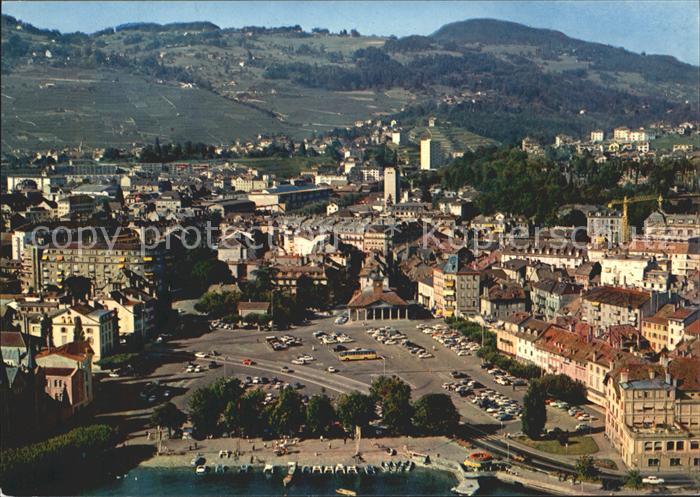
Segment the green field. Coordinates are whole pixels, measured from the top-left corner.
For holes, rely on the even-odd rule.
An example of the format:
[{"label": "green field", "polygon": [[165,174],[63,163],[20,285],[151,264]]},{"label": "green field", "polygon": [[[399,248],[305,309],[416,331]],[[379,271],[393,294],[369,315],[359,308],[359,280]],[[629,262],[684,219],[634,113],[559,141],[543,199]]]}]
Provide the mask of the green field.
[{"label": "green field", "polygon": [[236,159],[232,162],[243,165],[255,168],[259,168],[262,172],[276,174],[277,176],[286,178],[298,175],[301,171],[317,165],[335,165],[336,163],[333,159],[326,157],[318,157],[314,158],[304,157],[274,158],[252,158]]},{"label": "green field", "polygon": [[669,134],[660,137],[650,142],[651,147],[656,150],[672,150],[673,145],[680,144],[692,144],[695,150],[700,149],[700,135],[683,136],[674,134]]},{"label": "green field", "polygon": [[43,68],[41,72],[30,70],[17,71],[2,78],[2,150],[25,150],[69,146],[101,147],[108,146],[128,147],[140,143],[152,143],[157,136],[163,142],[189,141],[216,144],[227,144],[239,139],[251,139],[260,134],[286,134],[298,139],[339,127],[353,126],[355,121],[398,111],[412,97],[404,92],[335,92],[319,89],[294,88],[284,81],[258,85],[256,97],[240,103],[203,89],[184,89],[172,83],[158,84],[139,76],[108,71],[47,69]]},{"label": "green field", "polygon": [[571,436],[568,440],[568,447],[561,445],[558,440],[533,440],[523,436],[518,438],[518,441],[535,449],[546,453],[561,455],[587,455],[597,453],[599,448],[594,439],[589,436]]}]

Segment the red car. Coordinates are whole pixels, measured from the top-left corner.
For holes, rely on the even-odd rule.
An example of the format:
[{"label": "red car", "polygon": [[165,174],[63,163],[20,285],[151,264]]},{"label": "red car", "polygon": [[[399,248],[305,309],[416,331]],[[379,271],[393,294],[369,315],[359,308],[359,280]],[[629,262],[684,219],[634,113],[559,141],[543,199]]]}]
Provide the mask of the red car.
[{"label": "red car", "polygon": [[243,365],[250,366],[250,365],[254,365],[256,363],[253,360],[249,359],[244,359],[243,361]]}]

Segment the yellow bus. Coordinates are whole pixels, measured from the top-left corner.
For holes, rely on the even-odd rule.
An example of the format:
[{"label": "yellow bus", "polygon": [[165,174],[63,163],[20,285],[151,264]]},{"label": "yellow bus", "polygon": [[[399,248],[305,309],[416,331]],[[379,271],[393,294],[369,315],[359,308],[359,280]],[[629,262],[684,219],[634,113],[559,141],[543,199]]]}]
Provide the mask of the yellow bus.
[{"label": "yellow bus", "polygon": [[368,349],[357,348],[349,350],[340,352],[338,356],[341,361],[371,360],[379,358],[375,350]]}]

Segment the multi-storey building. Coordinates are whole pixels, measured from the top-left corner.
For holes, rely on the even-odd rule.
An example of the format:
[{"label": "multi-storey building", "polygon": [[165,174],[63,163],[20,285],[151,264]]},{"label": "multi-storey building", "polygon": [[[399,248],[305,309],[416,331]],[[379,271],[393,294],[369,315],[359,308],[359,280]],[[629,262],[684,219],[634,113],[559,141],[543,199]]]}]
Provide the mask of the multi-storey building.
[{"label": "multi-storey building", "polygon": [[400,180],[398,172],[394,167],[387,167],[384,171],[384,199],[385,205],[395,204],[400,201]]},{"label": "multi-storey building", "polygon": [[458,255],[451,255],[445,264],[433,268],[433,297],[436,311],[444,317],[459,316],[470,316],[480,313],[480,273],[470,269],[460,263]]},{"label": "multi-storey building", "polygon": [[54,345],[61,346],[75,341],[75,327],[80,325],[85,340],[90,346],[94,353],[93,362],[97,362],[102,358],[107,356],[113,352],[117,344],[117,316],[115,312],[110,310],[97,308],[86,304],[79,304],[62,309],[51,316],[52,326],[52,339]]},{"label": "multi-storey building", "polygon": [[691,325],[700,319],[700,309],[696,308],[677,308],[673,305],[667,304],[662,307],[652,316],[644,317],[642,324],[642,334],[649,342],[654,351],[659,352],[664,350],[671,351],[675,350],[684,340],[692,338],[687,333]]},{"label": "multi-storey building", "polygon": [[619,244],[623,237],[623,231],[622,214],[618,211],[605,209],[591,212],[587,215],[587,236],[596,243],[602,243],[607,240],[611,244]]},{"label": "multi-storey building", "polygon": [[659,294],[655,292],[650,292],[624,288],[601,286],[592,289],[582,296],[581,309],[583,320],[589,324],[599,337],[609,326],[618,325],[631,325],[638,329],[641,327],[642,319],[655,313],[659,306],[665,304],[668,298],[667,294]]},{"label": "multi-storey building", "polygon": [[561,310],[564,307],[570,303],[581,293],[582,287],[573,283],[556,281],[549,279],[532,284],[531,296],[532,306],[533,313],[542,315],[548,320],[553,319]]},{"label": "multi-storey building", "polygon": [[96,291],[107,292],[122,286],[129,286],[130,274],[140,279],[158,292],[164,288],[165,255],[162,247],[151,248],[141,244],[139,238],[130,232],[123,232],[115,239],[113,244],[103,241],[80,243],[76,242],[58,243],[51,242],[26,245],[22,257],[22,280],[24,288],[32,288],[37,291],[41,290],[50,285],[61,287],[66,278],[73,276],[81,276],[91,279]]},{"label": "multi-storey building", "polygon": [[686,214],[671,214],[657,210],[648,216],[644,222],[644,240],[672,241],[691,241],[689,240],[700,238],[700,213]]},{"label": "multi-storey building", "polygon": [[693,357],[681,357],[664,364],[628,364],[616,368],[610,373],[606,383],[607,408],[605,429],[607,437],[620,454],[626,465],[644,472],[657,471],[700,472],[700,361]]}]

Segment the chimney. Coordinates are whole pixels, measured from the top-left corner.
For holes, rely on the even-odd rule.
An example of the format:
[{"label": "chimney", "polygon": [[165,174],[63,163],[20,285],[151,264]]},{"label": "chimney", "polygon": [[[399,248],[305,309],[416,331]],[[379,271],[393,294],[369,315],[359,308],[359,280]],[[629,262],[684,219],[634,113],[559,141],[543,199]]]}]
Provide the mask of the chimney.
[{"label": "chimney", "polygon": [[665,373],[665,383],[670,385],[671,383],[672,385],[672,378],[670,373],[666,368]]},{"label": "chimney", "polygon": [[653,368],[649,370],[649,376],[650,380],[654,380],[656,375],[656,373],[654,369]]}]

